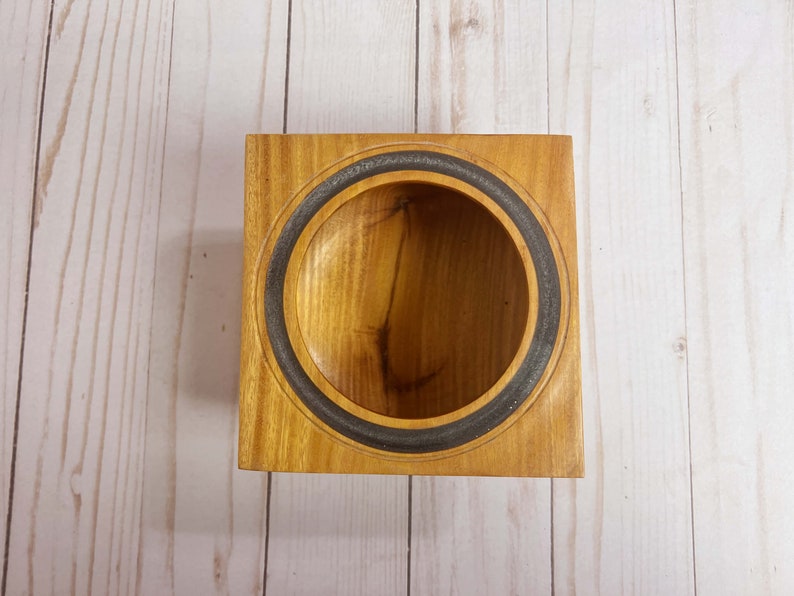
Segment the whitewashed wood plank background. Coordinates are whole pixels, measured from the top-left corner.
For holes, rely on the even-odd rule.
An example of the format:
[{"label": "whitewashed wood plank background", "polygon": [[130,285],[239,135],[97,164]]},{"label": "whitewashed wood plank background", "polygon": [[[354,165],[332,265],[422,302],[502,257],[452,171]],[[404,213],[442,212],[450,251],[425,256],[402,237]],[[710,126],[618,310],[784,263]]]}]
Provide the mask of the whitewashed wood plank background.
[{"label": "whitewashed wood plank background", "polygon": [[[9,594],[569,594],[788,594],[794,592],[794,399],[794,5],[790,2],[650,0],[633,3],[457,0],[191,1],[183,0],[1,2],[0,165],[3,216],[0,261],[0,386],[3,392],[0,451],[4,556],[2,591]],[[235,470],[236,407],[241,257],[243,136],[249,132],[553,132],[574,136],[580,252],[586,475],[585,480],[458,479],[261,474]]]},{"label": "whitewashed wood plank background", "polygon": [[699,594],[781,594],[794,592],[794,471],[794,223],[794,4],[784,2],[685,3],[678,12],[681,132],[692,453],[693,508]]},{"label": "whitewashed wood plank background", "polygon": [[552,132],[572,133],[574,139],[581,268],[583,377],[586,479],[582,481],[554,481],[554,536],[555,594],[686,594],[694,592],[690,503],[683,263],[677,125],[674,11],[672,4],[651,0],[628,3],[549,3],[549,100]]},{"label": "whitewashed wood plank background", "polygon": [[159,210],[148,385],[140,549],[138,553],[139,591],[144,594],[217,592],[231,594],[260,593],[263,585],[267,510],[267,476],[236,471],[236,399],[239,364],[239,316],[242,243],[239,231],[242,219],[243,147],[239,141],[250,129],[281,132],[284,86],[287,10],[283,5],[249,1],[226,6],[219,3],[179,2],[174,7],[167,116]]}]

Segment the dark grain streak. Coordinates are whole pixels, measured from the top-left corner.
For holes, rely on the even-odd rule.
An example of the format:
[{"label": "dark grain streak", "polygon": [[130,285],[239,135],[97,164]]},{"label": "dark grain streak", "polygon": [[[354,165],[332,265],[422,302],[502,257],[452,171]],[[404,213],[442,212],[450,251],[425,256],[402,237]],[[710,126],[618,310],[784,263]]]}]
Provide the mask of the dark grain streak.
[{"label": "dark grain streak", "polygon": [[267,592],[267,575],[269,558],[269,554],[271,518],[272,484],[272,472],[267,472],[267,479],[266,511],[265,528],[266,536],[264,558],[262,592],[262,596],[266,596]]},{"label": "dark grain streak", "polygon": [[[288,121],[289,91],[292,25],[293,9],[293,1],[289,0],[287,11],[287,32],[285,54],[284,102],[282,120],[282,131],[285,135],[288,131]],[[266,596],[267,590],[268,567],[269,561],[269,550],[271,534],[270,529],[271,503],[272,486],[274,478],[272,472],[267,472],[267,489],[265,531],[265,547],[263,569],[262,596]]]},{"label": "dark grain streak", "polygon": [[[554,521],[555,523],[554,508],[554,479],[549,479],[549,517],[550,521],[549,542],[550,546],[549,551],[550,589],[551,596],[555,596],[556,592],[555,583],[555,542],[554,538],[555,532]],[[545,38],[546,60],[546,95],[547,119],[546,123],[547,133],[550,134],[551,101],[550,94],[550,64],[549,49],[550,45],[549,24],[549,2],[546,0],[544,9],[545,13]]]},{"label": "dark grain streak", "polygon": [[39,98],[35,155],[33,174],[32,200],[28,238],[27,256],[21,332],[20,337],[20,349],[17,374],[17,382],[14,412],[13,435],[11,449],[11,458],[9,470],[9,487],[7,499],[6,520],[2,577],[0,581],[0,594],[6,594],[10,548],[10,540],[13,517],[14,490],[20,417],[20,408],[24,367],[24,356],[28,314],[33,245],[36,213],[35,205],[38,186],[39,163],[41,151],[42,126],[50,50],[53,17],[54,11],[54,0],[50,0],[47,31],[43,61],[41,90]]},{"label": "dark grain streak", "polygon": [[445,366],[442,365],[429,373],[411,381],[400,381],[393,372],[388,384],[388,388],[398,393],[409,393],[417,390],[427,384],[440,374]]},{"label": "dark grain streak", "polygon": [[[384,220],[388,219],[400,213],[403,213],[403,224],[399,241],[390,291],[389,301],[383,322],[376,331],[376,343],[380,360],[381,372],[385,395],[389,395],[391,389],[401,392],[399,388],[403,386],[410,388],[410,384],[403,383],[397,380],[392,370],[389,355],[389,338],[391,330],[390,320],[396,293],[405,243],[410,229],[410,216],[408,208],[411,200],[399,197]],[[387,410],[392,412],[391,404],[387,404]]]},{"label": "dark grain streak", "polygon": [[[376,211],[372,211],[372,213],[385,212],[386,216],[368,223],[366,226],[367,229],[375,227],[402,213],[408,214],[408,207],[413,199],[402,196],[396,200],[394,205],[387,209],[381,209]],[[406,217],[406,224],[408,227],[408,235],[410,235],[410,219]]]},{"label": "dark grain streak", "polygon": [[288,5],[287,30],[287,36],[285,58],[286,64],[285,69],[284,92],[284,104],[282,122],[282,130],[286,135],[288,127],[288,116],[289,94],[291,46],[292,22],[292,0],[289,0]]}]

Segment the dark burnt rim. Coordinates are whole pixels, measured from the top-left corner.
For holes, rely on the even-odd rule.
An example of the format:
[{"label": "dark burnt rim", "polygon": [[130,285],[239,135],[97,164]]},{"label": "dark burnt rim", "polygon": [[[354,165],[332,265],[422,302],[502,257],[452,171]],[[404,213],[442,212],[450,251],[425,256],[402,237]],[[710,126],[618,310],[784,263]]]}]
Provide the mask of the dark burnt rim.
[{"label": "dark burnt rim", "polygon": [[[429,453],[455,448],[475,440],[505,422],[529,397],[550,361],[561,324],[561,286],[553,251],[540,222],[512,188],[494,174],[473,163],[460,158],[432,151],[405,150],[384,153],[361,159],[326,178],[310,191],[289,218],[275,244],[267,269],[264,302],[267,331],[278,366],[296,395],[317,418],[337,432],[362,445],[389,452],[410,454]],[[287,333],[283,297],[287,267],[299,236],[316,213],[335,196],[352,185],[373,176],[402,170],[432,172],[458,179],[477,189],[494,201],[514,223],[528,248],[535,268],[538,290],[538,313],[533,337],[526,355],[513,376],[499,393],[477,410],[455,421],[427,428],[413,429],[390,427],[359,418],[336,404],[318,388],[301,366]]]}]

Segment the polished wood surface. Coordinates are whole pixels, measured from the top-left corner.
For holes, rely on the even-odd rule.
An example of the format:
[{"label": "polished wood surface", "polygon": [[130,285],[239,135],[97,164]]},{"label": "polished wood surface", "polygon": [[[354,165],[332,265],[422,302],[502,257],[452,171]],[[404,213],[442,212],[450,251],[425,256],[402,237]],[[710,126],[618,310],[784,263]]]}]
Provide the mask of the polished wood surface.
[{"label": "polished wood surface", "polygon": [[529,303],[526,275],[516,247],[499,222],[487,209],[461,193],[432,184],[393,182],[361,192],[328,217],[311,240],[301,263],[296,293],[300,336],[320,371],[340,393],[364,408],[395,418],[428,418],[449,413],[474,401],[501,377],[517,352],[527,326]]},{"label": "polished wood surface", "polygon": [[[246,179],[246,234],[243,298],[240,467],[263,470],[531,476],[577,476],[583,473],[574,210],[570,138],[557,136],[375,135],[254,135],[248,137]],[[365,157],[414,148],[467,158],[474,164],[499,174],[532,210],[550,241],[561,286],[560,330],[549,363],[535,389],[502,425],[460,446],[435,452],[411,454],[380,450],[360,444],[324,423],[300,399],[280,367],[263,309],[267,270],[278,236],[300,204],[324,179]],[[481,408],[509,382],[527,353],[537,324],[537,291],[532,259],[516,225],[495,202],[462,181],[433,172],[407,171],[364,180],[329,200],[305,226],[289,258],[283,294],[284,312],[291,343],[306,374],[333,401],[362,420],[399,428],[427,428],[457,421]]]}]

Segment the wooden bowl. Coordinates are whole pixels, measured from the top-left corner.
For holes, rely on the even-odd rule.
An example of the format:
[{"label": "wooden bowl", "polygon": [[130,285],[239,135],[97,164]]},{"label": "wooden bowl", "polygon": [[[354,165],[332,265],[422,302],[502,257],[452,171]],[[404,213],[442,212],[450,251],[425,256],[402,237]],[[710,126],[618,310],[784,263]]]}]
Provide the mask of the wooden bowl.
[{"label": "wooden bowl", "polygon": [[[246,177],[246,232],[241,390],[240,466],[252,469],[351,472],[530,475],[579,475],[582,469],[578,326],[570,257],[575,268],[575,237],[568,137],[277,135],[248,137]],[[525,177],[534,171],[535,188],[546,189],[547,210],[509,169],[522,162],[531,167],[516,171]]]},{"label": "wooden bowl", "polygon": [[453,412],[477,400],[496,384],[516,356],[529,326],[529,291],[531,264],[523,261],[516,242],[487,207],[458,190],[423,181],[421,174],[411,173],[405,179],[362,190],[323,220],[307,243],[306,252],[299,257],[295,301],[298,328],[292,343],[302,340],[316,370],[345,398],[368,410],[388,416],[411,419],[436,417]]}]

